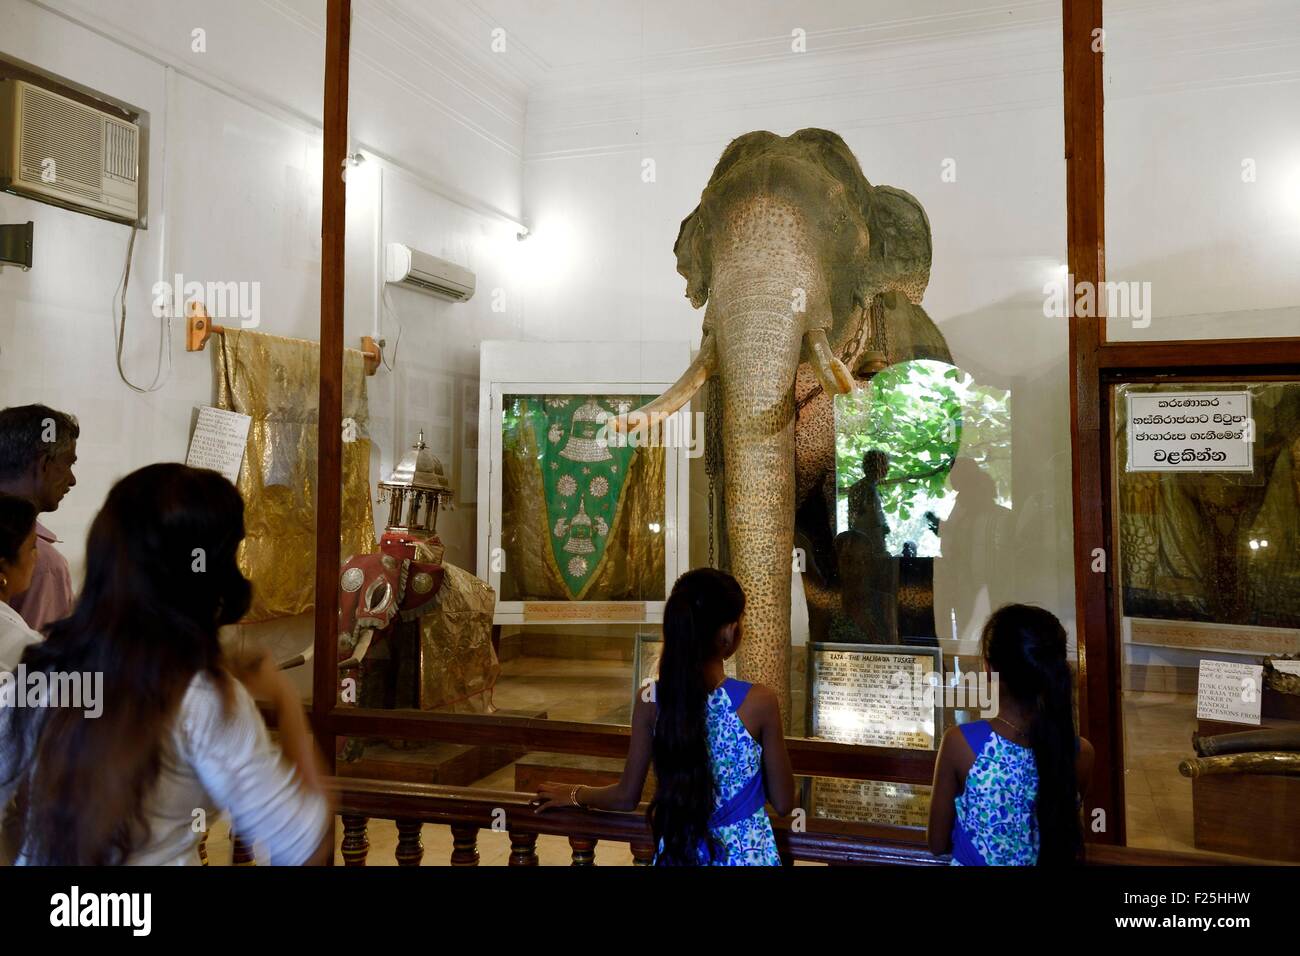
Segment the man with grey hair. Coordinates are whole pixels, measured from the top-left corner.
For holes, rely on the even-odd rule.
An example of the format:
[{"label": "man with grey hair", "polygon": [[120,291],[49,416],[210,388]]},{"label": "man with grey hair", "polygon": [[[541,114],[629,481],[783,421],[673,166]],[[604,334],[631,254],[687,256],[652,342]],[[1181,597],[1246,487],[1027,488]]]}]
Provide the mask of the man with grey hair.
[{"label": "man with grey hair", "polygon": [[[0,492],[26,498],[34,504],[39,512],[53,512],[76,481],[71,468],[75,463],[79,425],[73,416],[38,404],[6,408],[0,412]],[[33,630],[42,631],[45,626],[70,614],[73,603],[73,592],[68,562],[54,546],[58,538],[38,521],[36,525],[37,539],[37,559],[30,589],[10,600],[11,607],[18,612]]]}]

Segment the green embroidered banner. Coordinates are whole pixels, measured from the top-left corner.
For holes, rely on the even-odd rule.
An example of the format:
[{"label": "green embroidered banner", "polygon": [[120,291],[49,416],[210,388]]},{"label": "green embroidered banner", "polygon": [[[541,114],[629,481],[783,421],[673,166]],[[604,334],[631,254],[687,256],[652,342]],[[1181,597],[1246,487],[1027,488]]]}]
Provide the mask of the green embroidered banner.
[{"label": "green embroidered banner", "polygon": [[619,514],[628,471],[638,449],[606,441],[606,420],[633,410],[653,396],[605,396],[549,395],[521,399],[518,411],[534,432],[545,498],[547,524],[552,555],[571,598],[580,600],[604,557],[607,540]]}]

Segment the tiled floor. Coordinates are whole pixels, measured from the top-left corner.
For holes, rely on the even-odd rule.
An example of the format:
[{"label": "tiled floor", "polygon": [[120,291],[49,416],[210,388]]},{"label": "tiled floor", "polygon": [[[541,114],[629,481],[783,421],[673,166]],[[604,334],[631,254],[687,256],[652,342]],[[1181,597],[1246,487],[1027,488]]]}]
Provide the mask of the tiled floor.
[{"label": "tiled floor", "polygon": [[1127,818],[1127,843],[1132,846],[1193,852],[1192,788],[1190,779],[1181,776],[1177,769],[1179,761],[1194,755],[1190,739],[1196,726],[1195,696],[1170,693],[1128,691],[1123,694],[1125,753],[1125,787]]},{"label": "tiled floor", "polygon": [[551,720],[628,723],[633,696],[632,663],[613,660],[584,660],[548,657],[520,657],[505,662],[493,694],[493,702],[498,709],[529,713],[545,712]]},{"label": "tiled floor", "polygon": [[[1190,740],[1195,724],[1195,698],[1184,694],[1126,691],[1123,700],[1126,764],[1125,777],[1128,844],[1157,849],[1192,850],[1191,783],[1177,772],[1178,761],[1192,754]],[[631,698],[631,663],[608,660],[583,661],[548,657],[523,657],[506,662],[495,695],[496,707],[517,712],[545,712],[553,720],[627,722]],[[369,826],[368,865],[395,865],[396,829],[392,821],[372,820]],[[423,829],[424,865],[448,865],[452,848],[450,830],[445,826],[427,825]],[[506,865],[511,851],[507,833],[482,830],[479,835],[480,865]],[[543,836],[538,839],[537,850],[541,865],[571,865],[571,851],[566,838]],[[596,852],[597,865],[631,865],[630,851],[625,844],[599,843]],[[214,864],[226,864],[231,857],[228,835],[224,822],[215,828],[209,842],[209,857]],[[473,784],[486,790],[514,790],[514,764],[510,764]],[[342,840],[342,825],[336,824],[336,841]],[[336,862],[343,862],[336,843]]]}]

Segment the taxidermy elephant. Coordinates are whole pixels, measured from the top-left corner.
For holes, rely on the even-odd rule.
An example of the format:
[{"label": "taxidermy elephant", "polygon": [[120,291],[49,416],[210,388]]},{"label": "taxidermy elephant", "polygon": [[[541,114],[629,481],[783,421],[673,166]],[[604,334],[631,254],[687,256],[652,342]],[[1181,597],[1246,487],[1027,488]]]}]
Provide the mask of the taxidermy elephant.
[{"label": "taxidermy elephant", "polygon": [[[853,362],[867,349],[867,317],[892,293],[911,303],[919,302],[928,281],[931,259],[930,229],[926,215],[914,197],[898,189],[870,185],[841,136],[823,129],[804,129],[785,138],[763,130],[735,138],[724,151],[695,210],[683,222],[674,248],[690,301],[697,308],[706,304],[700,353],[676,384],[628,421],[651,424],[682,407],[705,382],[716,375],[721,414],[725,527],[731,568],[749,598],[739,664],[742,678],[772,685],[789,717],[790,593],[796,505],[796,383],[804,380],[823,393],[827,415],[831,396],[854,388]],[[915,338],[943,340],[936,330],[923,330]],[[833,435],[826,434],[825,450],[833,449]]]}]

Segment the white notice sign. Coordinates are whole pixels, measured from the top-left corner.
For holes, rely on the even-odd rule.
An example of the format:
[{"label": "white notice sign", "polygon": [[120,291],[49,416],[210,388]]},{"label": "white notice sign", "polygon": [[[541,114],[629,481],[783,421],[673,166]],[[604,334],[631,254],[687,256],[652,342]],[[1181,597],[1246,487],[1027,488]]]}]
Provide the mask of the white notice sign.
[{"label": "white notice sign", "polygon": [[200,407],[198,420],[192,437],[186,462],[190,466],[214,470],[222,474],[233,483],[237,481],[239,470],[244,455],[251,417],[244,414],[208,406]]},{"label": "white notice sign", "polygon": [[1129,391],[1128,396],[1128,471],[1204,472],[1253,471],[1253,423],[1251,419],[1251,396],[1247,391],[1161,392],[1137,393]]},{"label": "white notice sign", "polygon": [[1199,666],[1197,701],[1197,719],[1256,725],[1261,723],[1262,666],[1250,664],[1202,659]]}]

